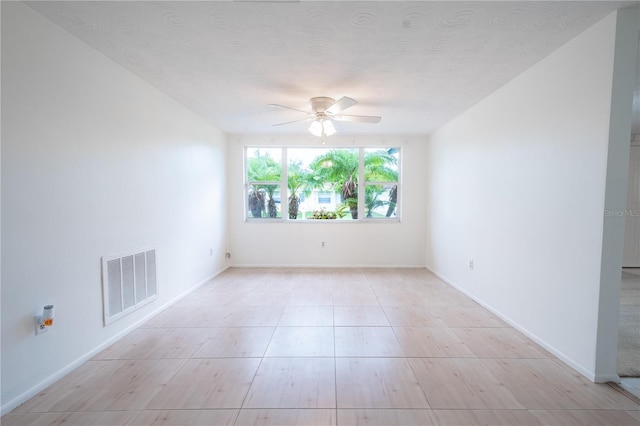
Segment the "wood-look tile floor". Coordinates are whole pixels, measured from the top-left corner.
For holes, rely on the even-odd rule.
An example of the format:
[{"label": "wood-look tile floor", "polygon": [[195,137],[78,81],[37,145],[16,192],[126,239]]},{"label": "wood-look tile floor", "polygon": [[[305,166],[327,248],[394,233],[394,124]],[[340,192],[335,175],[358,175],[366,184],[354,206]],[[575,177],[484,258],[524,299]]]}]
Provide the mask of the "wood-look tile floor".
[{"label": "wood-look tile floor", "polygon": [[640,405],[608,385],[591,383],[504,322],[424,269],[229,269],[207,285],[202,286],[1,419],[3,425],[341,425],[581,425],[640,425]]}]

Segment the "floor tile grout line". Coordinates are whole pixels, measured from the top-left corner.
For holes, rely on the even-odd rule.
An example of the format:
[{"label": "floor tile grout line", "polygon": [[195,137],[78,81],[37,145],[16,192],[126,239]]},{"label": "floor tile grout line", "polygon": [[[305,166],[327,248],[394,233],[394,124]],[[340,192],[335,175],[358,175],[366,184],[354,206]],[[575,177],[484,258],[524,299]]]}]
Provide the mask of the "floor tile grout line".
[{"label": "floor tile grout line", "polygon": [[[251,382],[247,388],[247,391],[242,400],[240,404],[239,410],[242,410],[251,391],[251,389],[259,372],[263,362],[264,362],[265,356],[272,341],[274,336],[277,329],[277,326],[272,328],[273,330],[269,342],[265,347],[262,357],[260,357],[260,360],[252,378]],[[284,313],[284,309],[281,315],[281,317]],[[234,426],[237,420],[237,418],[234,422]],[[238,416],[239,418],[239,411]]]}]

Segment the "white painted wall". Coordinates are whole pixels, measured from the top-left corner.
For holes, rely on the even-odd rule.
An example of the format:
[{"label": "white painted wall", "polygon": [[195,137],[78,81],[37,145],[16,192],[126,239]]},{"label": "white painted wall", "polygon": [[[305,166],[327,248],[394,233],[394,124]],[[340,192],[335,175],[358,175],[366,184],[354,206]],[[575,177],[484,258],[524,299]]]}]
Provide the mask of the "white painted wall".
[{"label": "white painted wall", "polygon": [[[503,316],[592,380],[615,377],[615,371],[597,371],[596,352],[599,319],[617,314],[617,309],[602,305],[600,296],[607,161],[609,147],[616,18],[613,14],[586,31],[429,137],[427,159],[428,212],[427,267]],[[620,282],[603,283],[614,289]],[[469,260],[474,260],[474,270],[469,269]],[[614,360],[615,349],[609,348]]]},{"label": "white painted wall", "polygon": [[[226,136],[196,115],[20,3],[2,1],[2,316],[2,409],[7,411],[147,316],[225,268],[226,212]],[[157,248],[159,300],[106,328],[102,325],[101,256],[150,245]],[[55,326],[45,334],[35,337],[33,317],[48,303],[56,305]]]},{"label": "white painted wall", "polygon": [[[308,135],[298,137],[284,136],[232,135],[229,140],[228,151],[229,210],[228,215],[231,259],[233,266],[305,266],[358,267],[362,266],[381,267],[424,267],[425,251],[425,192],[426,170],[424,165],[426,138],[413,136],[363,136],[351,137],[335,135],[328,138],[324,147],[399,146],[402,150],[402,178],[401,182],[402,222],[378,223],[366,223],[331,221],[290,221],[282,223],[245,222],[243,154],[245,146],[297,146],[322,147],[318,138]],[[321,240],[326,242],[325,248],[321,248]]]}]

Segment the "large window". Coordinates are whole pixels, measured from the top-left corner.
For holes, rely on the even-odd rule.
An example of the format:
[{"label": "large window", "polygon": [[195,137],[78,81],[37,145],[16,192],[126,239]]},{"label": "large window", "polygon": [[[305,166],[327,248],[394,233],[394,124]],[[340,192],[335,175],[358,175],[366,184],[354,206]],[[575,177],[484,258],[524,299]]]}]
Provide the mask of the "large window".
[{"label": "large window", "polygon": [[245,152],[245,184],[246,216],[248,220],[263,219],[287,220],[291,221],[332,219],[346,221],[399,219],[400,193],[400,148],[278,148],[246,147]]}]

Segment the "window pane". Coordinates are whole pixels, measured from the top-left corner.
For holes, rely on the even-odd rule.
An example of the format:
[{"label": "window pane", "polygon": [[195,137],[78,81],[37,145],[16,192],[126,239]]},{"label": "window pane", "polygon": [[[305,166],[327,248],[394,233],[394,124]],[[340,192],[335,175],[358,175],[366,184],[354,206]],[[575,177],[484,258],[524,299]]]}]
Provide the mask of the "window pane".
[{"label": "window pane", "polygon": [[282,162],[282,154],[280,148],[253,148],[249,147],[247,150],[247,179],[248,183],[261,181],[276,182],[280,181],[282,170],[281,166]]},{"label": "window pane", "polygon": [[[357,185],[359,154],[359,149],[290,148],[287,152],[288,162],[289,218],[314,218],[314,212],[326,212],[337,213],[328,216],[338,219],[349,220],[357,217]],[[354,216],[350,213],[352,206]]]},{"label": "window pane", "polygon": [[399,148],[394,148],[382,149],[378,148],[377,149],[369,148],[364,150],[365,181],[370,182],[398,182],[398,166]]},{"label": "window pane", "polygon": [[289,148],[287,151],[288,164],[287,173],[287,183],[289,196],[288,203],[288,215],[289,219],[301,219],[306,218],[310,215],[312,210],[317,206],[315,192],[321,187],[321,183],[316,180],[310,166],[315,158],[325,154],[329,150],[325,149]]},{"label": "window pane", "polygon": [[367,218],[397,218],[398,189],[396,184],[391,184],[387,185],[366,185],[365,194],[365,214]]}]

